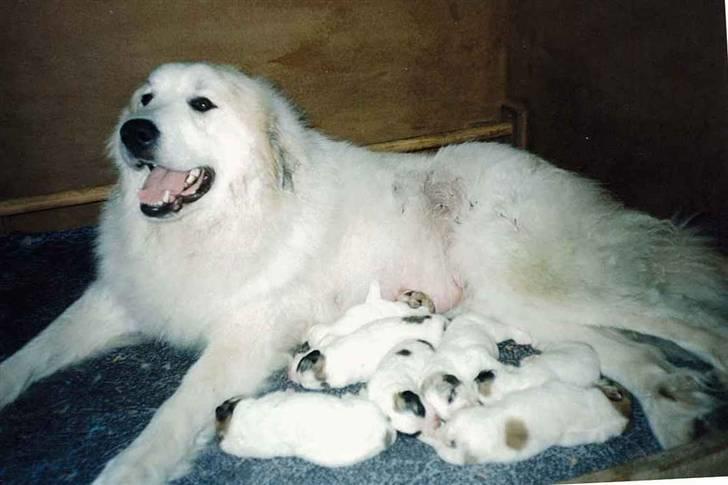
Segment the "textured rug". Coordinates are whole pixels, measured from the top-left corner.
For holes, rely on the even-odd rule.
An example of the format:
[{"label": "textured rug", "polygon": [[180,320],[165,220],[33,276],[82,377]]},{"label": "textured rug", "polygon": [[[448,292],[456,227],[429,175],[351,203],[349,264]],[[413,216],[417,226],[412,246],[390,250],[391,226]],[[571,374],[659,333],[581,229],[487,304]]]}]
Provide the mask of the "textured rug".
[{"label": "textured rug", "polygon": [[[104,463],[125,447],[144,427],[158,406],[172,393],[195,358],[193,352],[172,348],[157,341],[114,350],[62,371],[34,385],[15,402],[0,411],[0,484],[77,484],[90,482],[100,471]],[[551,449],[531,459],[514,464],[453,466],[441,461],[431,449],[415,439],[400,436],[392,447],[368,461],[347,468],[327,469],[293,458],[264,460],[242,459],[224,454],[213,442],[201,451],[190,473],[176,482],[180,484],[235,483],[276,484],[427,484],[454,483],[525,484],[551,483],[615,465],[657,452],[660,448],[648,427],[642,410],[636,405],[633,422],[624,434],[604,444]],[[70,231],[32,235],[14,234],[0,237],[0,360],[6,358],[41,330],[79,296],[94,277],[93,245],[94,227]],[[500,347],[506,360],[516,361],[528,350],[506,342]],[[282,373],[271,377],[270,388],[290,387]]]}]

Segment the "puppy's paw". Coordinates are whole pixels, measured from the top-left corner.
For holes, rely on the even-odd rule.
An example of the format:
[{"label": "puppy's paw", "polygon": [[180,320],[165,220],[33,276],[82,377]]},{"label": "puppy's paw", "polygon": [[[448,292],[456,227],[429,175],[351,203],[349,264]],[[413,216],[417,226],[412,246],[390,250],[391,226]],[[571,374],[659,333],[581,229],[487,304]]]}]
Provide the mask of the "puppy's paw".
[{"label": "puppy's paw", "polygon": [[426,294],[420,291],[412,290],[405,290],[398,296],[397,301],[403,302],[412,308],[415,309],[423,307],[427,308],[430,313],[435,313],[435,305],[431,298]]}]

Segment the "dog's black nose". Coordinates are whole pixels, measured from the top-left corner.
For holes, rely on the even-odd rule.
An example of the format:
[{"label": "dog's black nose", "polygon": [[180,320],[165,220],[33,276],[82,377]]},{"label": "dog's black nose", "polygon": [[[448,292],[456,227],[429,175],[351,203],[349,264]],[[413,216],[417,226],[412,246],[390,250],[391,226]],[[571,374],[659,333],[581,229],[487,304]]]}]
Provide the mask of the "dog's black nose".
[{"label": "dog's black nose", "polygon": [[133,119],[128,121],[123,124],[120,130],[120,134],[122,142],[132,155],[137,158],[147,160],[153,160],[153,149],[159,137],[160,133],[154,123],[149,120],[148,119]]}]

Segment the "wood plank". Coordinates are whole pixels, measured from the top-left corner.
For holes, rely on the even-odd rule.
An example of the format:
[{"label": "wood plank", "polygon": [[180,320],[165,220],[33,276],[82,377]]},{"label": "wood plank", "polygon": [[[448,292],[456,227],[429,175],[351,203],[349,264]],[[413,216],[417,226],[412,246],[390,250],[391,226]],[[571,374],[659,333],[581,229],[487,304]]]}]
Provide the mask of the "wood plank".
[{"label": "wood plank", "polygon": [[627,463],[623,465],[577,477],[563,483],[586,483],[637,480],[648,480],[724,476],[728,476],[728,433],[720,432],[682,446]]},{"label": "wood plank", "polygon": [[103,146],[130,94],[152,68],[163,62],[201,59],[241,66],[253,74],[269,77],[300,105],[313,125],[332,136],[362,144],[456,129],[474,121],[499,120],[499,107],[505,96],[508,1],[368,0],[357,2],[332,2],[328,0],[283,0],[272,2],[221,0],[173,2],[133,0],[122,2],[84,2],[82,9],[74,2],[6,2],[0,22],[0,88],[6,108],[1,115],[0,154],[5,172],[14,175],[0,178],[0,199],[50,193],[113,183],[114,171],[103,158]]},{"label": "wood plank", "polygon": [[[478,140],[499,138],[511,135],[513,131],[512,123],[502,122],[467,128],[439,134],[422,136],[367,145],[371,149],[377,151],[408,152],[430,149],[449,144]],[[114,185],[105,185],[94,187],[65,191],[52,194],[17,198],[0,201],[0,217],[31,213],[46,210],[88,204],[106,200]]]}]

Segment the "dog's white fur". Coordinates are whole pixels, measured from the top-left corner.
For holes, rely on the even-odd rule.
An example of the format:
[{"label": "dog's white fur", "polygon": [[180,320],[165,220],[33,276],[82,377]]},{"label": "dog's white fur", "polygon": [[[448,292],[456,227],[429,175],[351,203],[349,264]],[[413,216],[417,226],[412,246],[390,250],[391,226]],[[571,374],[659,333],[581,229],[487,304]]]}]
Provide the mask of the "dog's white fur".
[{"label": "dog's white fur", "polygon": [[[607,328],[619,327],[671,339],[724,371],[728,362],[725,280],[718,270],[718,257],[690,232],[637,212],[623,209],[594,184],[521,151],[498,144],[471,143],[443,148],[435,154],[381,154],[329,139],[303,125],[290,105],[265,83],[230,68],[203,64],[171,64],[156,68],[121,115],[120,124],[132,118],[152,119],[161,132],[154,162],[179,171],[206,164],[217,171],[211,192],[170,219],[154,221],[141,214],[137,194],[148,172],[134,168],[116,130],[109,147],[119,171],[119,182],[104,210],[98,242],[99,276],[86,293],[35,339],[0,365],[0,406],[13,401],[29,384],[138,332],[176,344],[204,347],[202,355],[138,438],[103,469],[97,483],[150,483],[163,481],[181,471],[199,438],[212,436],[213,409],[230,395],[254,393],[272,370],[284,364],[284,350],[293,346],[312,322],[329,322],[366,295],[369,281],[380,280],[385,297],[393,297],[403,288],[418,288],[432,296],[439,312],[451,307],[478,312],[523,328],[540,341],[580,340],[590,343],[599,353],[605,374],[623,383],[641,399],[657,436],[667,447],[690,440],[693,419],[713,405],[702,392],[701,373],[676,369],[656,349]],[[207,95],[218,107],[202,114],[189,108],[189,98]],[[139,99],[148,92],[155,96],[145,107]],[[656,390],[666,388],[671,392],[669,399]]]},{"label": "dog's white fur", "polygon": [[487,462],[509,462],[527,459],[555,445],[570,446],[591,443],[599,443],[618,435],[624,430],[628,420],[615,409],[605,395],[598,388],[584,388],[557,381],[551,381],[543,385],[515,392],[490,405],[465,408],[454,414],[453,419],[444,424],[434,434],[420,436],[423,441],[433,446],[441,458],[453,464],[461,464]]},{"label": "dog's white fur", "polygon": [[333,467],[351,465],[375,456],[393,443],[396,438],[396,433],[386,417],[373,402],[354,395],[335,396],[319,393],[299,393],[279,391],[257,398],[243,399],[237,403],[220,444],[224,452],[243,457],[268,458],[286,456],[296,456],[321,465]]}]

